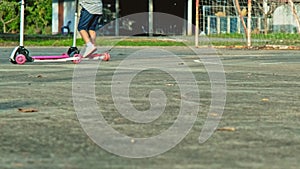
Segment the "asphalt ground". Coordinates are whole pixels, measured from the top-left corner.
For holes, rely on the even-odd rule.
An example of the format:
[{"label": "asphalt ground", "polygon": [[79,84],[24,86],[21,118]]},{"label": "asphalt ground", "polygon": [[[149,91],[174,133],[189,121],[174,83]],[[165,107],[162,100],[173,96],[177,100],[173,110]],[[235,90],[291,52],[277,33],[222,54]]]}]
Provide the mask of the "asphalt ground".
[{"label": "asphalt ground", "polygon": [[[224,68],[224,74],[226,78],[226,103],[223,114],[211,112],[216,118],[221,118],[214,133],[203,143],[199,143],[199,136],[207,118],[213,98],[212,93],[219,93],[211,88],[211,77],[213,69],[209,69],[189,47],[114,47],[110,52],[111,58],[110,62],[85,61],[77,65],[71,62],[61,63],[26,63],[22,65],[11,64],[8,60],[13,47],[1,47],[0,54],[0,168],[5,169],[25,168],[36,169],[44,168],[83,169],[138,169],[142,168],[177,169],[220,169],[232,169],[251,168],[266,169],[299,168],[300,140],[300,51],[292,50],[247,50],[219,49],[213,50],[199,49],[202,59],[218,56],[222,64],[215,64],[217,68]],[[149,157],[142,158],[138,151],[135,152],[138,157],[134,158],[124,156],[132,154],[133,150],[127,147],[138,145],[139,139],[152,137],[168,131],[180,114],[181,102],[184,96],[175,76],[187,77],[190,71],[193,75],[197,85],[200,98],[200,102],[195,105],[199,107],[198,113],[192,127],[180,141],[168,150]],[[164,91],[166,98],[166,105],[162,113],[153,121],[149,123],[137,123],[125,118],[117,107],[118,95],[113,95],[116,89],[121,94],[124,86],[118,86],[128,79],[128,74],[144,63],[148,63],[148,69],[143,69],[130,80],[129,91],[130,101],[135,109],[139,112],[147,111],[152,105],[149,100],[152,90],[157,89]],[[92,131],[83,127],[84,120],[79,112],[91,106],[80,103],[79,95],[87,100],[96,101],[100,113],[111,128],[132,138],[128,143],[121,145],[112,137],[113,133],[106,132],[106,128],[101,128],[101,133],[95,134],[101,138],[110,138],[106,142],[98,144],[87,131]],[[66,52],[67,48],[38,48],[30,47],[31,55],[55,55]],[[124,60],[134,54],[140,57],[137,62],[124,66]],[[146,153],[157,150],[158,142],[154,145],[147,145],[141,148]],[[169,62],[176,65],[170,69],[174,74],[160,69]],[[95,98],[90,98],[84,91],[89,91],[90,87],[94,87]],[[183,60],[171,60],[161,57],[165,55],[176,56]],[[111,145],[118,148],[115,153],[111,152],[109,148],[105,149],[103,145]],[[174,143],[171,134],[166,142]],[[196,103],[197,99],[193,98],[192,103]],[[123,155],[118,154],[119,148]],[[94,80],[92,84],[88,80]],[[116,71],[118,76],[115,80]],[[92,119],[96,117],[85,117]]]}]

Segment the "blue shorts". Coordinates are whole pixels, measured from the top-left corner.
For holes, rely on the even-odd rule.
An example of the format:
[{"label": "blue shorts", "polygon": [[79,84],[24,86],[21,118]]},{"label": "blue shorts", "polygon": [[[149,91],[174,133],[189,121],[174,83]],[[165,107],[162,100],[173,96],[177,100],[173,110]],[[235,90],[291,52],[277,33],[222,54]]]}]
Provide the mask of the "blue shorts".
[{"label": "blue shorts", "polygon": [[101,15],[98,15],[90,14],[86,9],[82,8],[79,21],[78,26],[78,31],[84,30],[89,31],[89,30],[93,30],[95,31],[97,27],[98,22],[101,17]]}]

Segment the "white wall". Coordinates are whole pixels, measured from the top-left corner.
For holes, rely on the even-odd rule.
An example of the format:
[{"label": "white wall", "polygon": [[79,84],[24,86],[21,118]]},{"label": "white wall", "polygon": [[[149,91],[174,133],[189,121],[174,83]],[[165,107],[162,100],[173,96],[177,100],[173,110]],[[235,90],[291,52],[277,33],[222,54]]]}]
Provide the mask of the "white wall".
[{"label": "white wall", "polygon": [[[296,26],[297,28],[296,18],[294,18],[292,11],[289,4],[287,4],[279,7],[274,11],[273,20],[273,28],[275,32],[279,32],[283,31],[290,32],[295,32]],[[296,10],[298,15],[299,18],[300,16],[300,7],[299,5],[295,5]]]},{"label": "white wall", "polygon": [[68,24],[66,23],[69,21],[71,21],[70,30],[70,32],[74,32],[74,26],[75,10],[75,2],[71,1],[66,1],[68,2],[64,2],[64,24],[63,24],[64,26]]},{"label": "white wall", "polygon": [[[70,30],[70,32],[74,32],[74,26],[75,8],[75,1],[66,1],[68,2],[64,2],[64,21],[63,26],[67,25],[68,21],[71,21]],[[58,27],[59,25],[58,4],[58,0],[53,0],[52,3],[52,34],[56,34],[60,32],[61,30],[62,29]]]},{"label": "white wall", "polygon": [[58,0],[53,0],[52,3],[52,34],[57,34],[59,32],[58,27]]},{"label": "white wall", "polygon": [[[71,21],[70,30],[72,32],[74,32],[74,28],[75,6],[75,0],[73,1],[68,1],[64,2],[64,21],[63,26],[67,25],[68,21]],[[52,34],[58,34],[61,30],[61,28],[57,26],[59,26],[58,5],[58,0],[52,0],[52,10],[53,8],[52,15]],[[193,16],[192,10],[193,4],[192,6],[193,1],[191,0],[187,0],[188,4],[187,5],[188,9],[187,26],[188,27],[187,30],[188,35],[191,35],[192,33],[192,14]],[[119,0],[116,0],[116,4],[118,1]],[[79,14],[78,15],[79,17]],[[116,31],[117,33],[117,30]]]}]

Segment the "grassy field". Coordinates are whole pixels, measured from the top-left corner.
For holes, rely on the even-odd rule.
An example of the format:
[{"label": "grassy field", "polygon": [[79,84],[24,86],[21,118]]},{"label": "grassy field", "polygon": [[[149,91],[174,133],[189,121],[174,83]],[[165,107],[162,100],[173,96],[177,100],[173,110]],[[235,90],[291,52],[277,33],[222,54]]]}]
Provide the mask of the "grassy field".
[{"label": "grassy field", "polygon": [[[97,45],[106,46],[110,45],[119,46],[185,46],[185,44],[180,41],[174,41],[175,38],[166,36],[156,37],[133,36],[132,37],[126,36],[99,36],[97,39]],[[56,35],[50,36],[52,35],[45,36],[47,35],[28,35],[24,37],[24,46],[54,46],[59,47],[64,46],[64,47],[68,46],[73,45],[73,36]],[[18,34],[12,35],[6,35],[0,34],[0,46],[18,46],[19,42],[15,39],[19,40]],[[84,46],[84,41],[79,37],[76,41],[76,46]]]},{"label": "grassy field", "polygon": [[[99,36],[98,39],[97,44],[103,46],[113,45],[120,46],[185,46],[187,42],[191,44],[188,45],[194,45],[194,36],[155,36],[151,37],[147,36]],[[290,46],[299,48],[300,41],[299,34],[270,33],[266,35],[262,34],[251,34],[251,47],[262,47],[268,45],[279,45]],[[63,46],[68,46],[72,45],[73,41],[73,35],[25,35],[24,40],[24,46],[56,46],[58,47]],[[224,33],[220,34],[213,34],[205,36],[211,40],[207,44],[212,44],[215,46],[247,46],[247,40],[244,34],[229,34]],[[19,34],[0,34],[0,46],[18,46]],[[84,44],[83,40],[79,36],[76,42],[77,46],[83,46]],[[177,41],[174,39],[186,39],[184,38],[190,39],[187,41]]]},{"label": "grassy field", "polygon": [[[153,157],[137,159],[126,158],[108,152],[97,145],[87,136],[79,122],[74,106],[72,95],[72,84],[75,65],[71,63],[27,63],[23,65],[14,65],[8,62],[8,57],[13,48],[0,48],[0,108],[0,168],[5,169],[27,168],[32,169],[48,168],[77,169],[142,169],[146,168],[171,169],[234,169],[249,168],[266,169],[299,168],[300,140],[300,102],[299,83],[300,73],[299,58],[300,52],[295,50],[241,50],[219,49],[214,53],[201,53],[202,57],[219,56],[223,64],[226,76],[227,90],[226,104],[224,113],[216,131],[205,143],[199,144],[198,138],[208,113],[211,100],[211,88],[208,73],[202,63],[193,62],[200,58],[187,47],[160,47],[183,59],[174,63],[178,66],[187,65],[194,75],[199,88],[200,98],[199,110],[196,122],[185,138],[171,150]],[[106,120],[108,124],[116,130],[132,137],[148,137],[157,135],[170,127],[178,115],[180,107],[180,89],[173,77],[161,70],[153,69],[142,71],[130,82],[130,99],[136,109],[140,111],[149,109],[150,105],[148,98],[150,90],[159,89],[164,91],[168,100],[164,113],[156,120],[148,124],[141,124],[135,123],[121,116],[116,109],[111,91],[112,77],[115,71],[125,58],[130,55],[149,47],[114,47],[111,52],[112,59],[108,62],[100,62],[96,77],[95,86],[96,98],[99,106],[99,110]],[[51,52],[46,48],[32,48],[32,54],[48,54],[65,52],[65,48],[51,48]],[[147,62],[149,58],[143,56],[141,61]],[[136,68],[132,65],[132,71]]]}]

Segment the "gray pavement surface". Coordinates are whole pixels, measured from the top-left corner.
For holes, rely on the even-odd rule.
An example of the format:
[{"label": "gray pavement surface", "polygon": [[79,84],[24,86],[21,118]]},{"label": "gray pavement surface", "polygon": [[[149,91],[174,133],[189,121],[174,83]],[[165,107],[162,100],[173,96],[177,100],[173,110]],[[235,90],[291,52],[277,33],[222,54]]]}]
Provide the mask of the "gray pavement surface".
[{"label": "gray pavement surface", "polygon": [[[202,62],[196,61],[200,58],[191,49],[184,47],[160,47],[183,60],[175,63],[179,67],[183,65],[188,66],[195,77],[199,89],[200,100],[197,118],[192,128],[181,142],[168,151],[153,157],[132,159],[113,154],[97,145],[84,131],[77,116],[72,91],[74,72],[82,63],[76,65],[71,62],[63,63],[26,63],[22,65],[11,64],[8,59],[13,47],[0,47],[0,168],[5,169],[25,168],[36,169],[45,168],[100,169],[138,169],[142,168],[177,169],[234,169],[251,168],[266,169],[299,168],[300,142],[300,92],[300,51],[292,50],[240,50],[228,49],[204,50],[201,54],[203,58],[218,56],[221,60],[225,71],[227,88],[226,104],[223,115],[217,129],[205,143],[199,143],[198,138],[208,115],[212,92],[210,78]],[[153,50],[153,55],[158,56],[157,48],[139,47],[114,47],[111,51],[111,60],[107,62],[95,62],[99,65],[95,79],[95,90],[99,111],[110,126],[119,132],[134,138],[150,137],[157,135],[169,129],[178,116],[182,97],[179,86],[171,75],[161,70],[151,69],[140,72],[130,83],[130,99],[135,108],[139,111],[148,110],[151,106],[148,98],[151,90],[158,89],[164,91],[167,99],[167,105],[162,115],[154,121],[148,124],[135,123],[122,116],[118,111],[114,102],[111,89],[114,73],[126,57],[141,51],[141,63],[152,62],[149,55],[143,57],[143,50]],[[31,55],[45,55],[60,54],[67,51],[67,48],[41,48],[29,47]],[[125,74],[139,66],[133,64],[125,69],[121,69],[120,74]],[[152,151],[151,147],[145,147],[145,152]],[[96,64],[94,62],[88,62],[87,66]],[[134,139],[130,143],[136,144]],[[211,116],[220,116],[212,113]],[[186,72],[178,71],[178,74]]]}]

